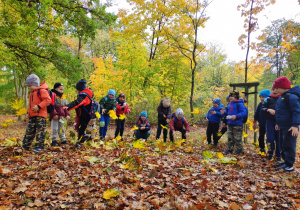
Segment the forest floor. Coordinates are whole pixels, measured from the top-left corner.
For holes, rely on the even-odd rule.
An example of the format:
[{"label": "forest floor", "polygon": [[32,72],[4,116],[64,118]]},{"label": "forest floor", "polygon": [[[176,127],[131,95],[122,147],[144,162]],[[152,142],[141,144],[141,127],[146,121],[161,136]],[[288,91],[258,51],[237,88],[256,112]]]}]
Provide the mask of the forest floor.
[{"label": "forest floor", "polygon": [[[156,127],[151,129],[151,135],[146,144],[142,141],[137,142],[129,135],[131,127],[126,128],[124,141],[109,141],[105,142],[97,140],[78,149],[73,146],[72,128],[68,128],[67,135],[69,145],[54,147],[47,145],[44,152],[36,154],[31,151],[23,152],[19,144],[22,140],[26,129],[26,121],[17,121],[17,117],[1,115],[0,120],[1,124],[0,129],[0,209],[24,209],[28,208],[45,209],[57,209],[61,208],[74,209],[198,209],[300,209],[300,172],[299,151],[297,154],[294,172],[286,173],[273,169],[274,161],[269,161],[257,152],[257,145],[253,144],[253,134],[248,135],[248,144],[244,144],[244,155],[236,156],[231,154],[222,156],[226,148],[226,135],[222,137],[218,147],[209,149],[205,140],[205,127],[192,127],[186,144],[182,144],[177,133],[177,143],[166,145],[155,140]],[[112,123],[109,128],[108,137],[112,137],[115,127]],[[50,125],[46,130],[50,133]]]}]

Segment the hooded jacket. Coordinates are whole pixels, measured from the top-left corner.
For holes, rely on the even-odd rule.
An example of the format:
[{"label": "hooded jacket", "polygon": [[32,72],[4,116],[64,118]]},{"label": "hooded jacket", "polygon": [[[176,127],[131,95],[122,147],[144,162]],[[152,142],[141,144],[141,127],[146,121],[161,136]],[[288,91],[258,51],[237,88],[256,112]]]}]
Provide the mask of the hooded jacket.
[{"label": "hooded jacket", "polygon": [[[141,118],[140,116],[136,123],[136,125],[138,128],[140,132],[148,132],[150,129],[150,124],[148,120],[147,119],[147,118],[143,121]],[[145,127],[145,129],[141,130],[141,127]]]},{"label": "hooded jacket", "polygon": [[82,120],[89,121],[91,117],[90,116],[88,112],[82,107],[85,107],[89,112],[91,108],[91,100],[85,95],[81,93],[85,93],[88,95],[92,98],[93,97],[93,93],[91,89],[87,88],[86,88],[79,93],[76,100],[71,102],[67,106],[70,111],[74,109],[75,109],[77,116]]},{"label": "hooded jacket", "polygon": [[243,124],[243,119],[246,115],[247,117],[247,111],[245,106],[244,105],[244,101],[242,99],[235,101],[231,101],[227,106],[226,113],[227,117],[229,115],[235,115],[236,117],[236,119],[234,120],[229,119],[227,120],[227,124],[232,126],[237,125],[242,126]]},{"label": "hooded jacket", "polygon": [[[217,107],[212,107],[205,116],[207,117],[209,122],[211,122],[220,123],[221,119],[223,116],[220,112],[221,109],[224,109],[224,105],[222,104],[221,104]],[[216,114],[211,114],[212,111],[216,111]]]},{"label": "hooded jacket", "polygon": [[271,97],[266,98],[264,104],[262,106],[262,110],[266,118],[266,119],[270,120],[274,122],[276,121],[276,119],[275,115],[270,114],[272,113],[267,112],[267,109],[274,109],[275,111],[275,108],[277,101],[280,96],[279,97],[275,97],[269,96]]},{"label": "hooded jacket", "polygon": [[[124,101],[123,103],[119,102],[119,98],[117,98],[116,101],[117,101],[116,108],[116,115],[118,116],[122,114],[126,114],[128,111],[130,114],[130,109],[128,104]],[[125,104],[127,105],[123,108],[120,106],[123,106]]]},{"label": "hooded jacket", "polygon": [[175,112],[174,116],[170,122],[170,130],[179,130],[183,128],[184,126],[185,128],[185,130],[188,131],[190,130],[189,125],[186,119],[184,117],[184,122],[181,121],[183,120],[176,120],[177,121],[175,124],[175,121],[176,114]]},{"label": "hooded jacket", "polygon": [[300,87],[297,85],[285,93],[280,97],[278,99],[275,107],[275,111],[276,123],[279,127],[281,129],[285,128],[289,128],[293,126],[296,127],[300,125]]},{"label": "hooded jacket", "polygon": [[[158,120],[161,121],[165,121],[166,119],[170,119],[171,117],[171,108],[170,104],[166,109],[163,105],[163,101],[162,99],[157,109],[158,115]],[[164,114],[166,117],[165,119],[163,116]]]},{"label": "hooded jacket", "polygon": [[[55,108],[53,112],[51,113],[50,114],[50,120],[55,116],[57,115],[59,119],[64,118],[70,115],[70,112],[66,109],[64,109],[62,108],[68,104],[67,98],[66,100],[65,94],[62,94],[62,95],[60,98],[57,93],[56,95]],[[50,91],[54,92],[56,91],[52,90]]]},{"label": "hooded jacket", "polygon": [[[47,118],[47,106],[50,105],[51,101],[51,99],[48,90],[48,86],[45,81],[38,87],[38,88],[33,91],[30,92],[29,97],[29,107],[27,111],[28,115],[29,119],[30,118],[38,116],[45,118]],[[38,105],[40,109],[36,112],[35,112],[31,109],[36,105]],[[40,88],[40,95],[39,97],[37,93]]]}]

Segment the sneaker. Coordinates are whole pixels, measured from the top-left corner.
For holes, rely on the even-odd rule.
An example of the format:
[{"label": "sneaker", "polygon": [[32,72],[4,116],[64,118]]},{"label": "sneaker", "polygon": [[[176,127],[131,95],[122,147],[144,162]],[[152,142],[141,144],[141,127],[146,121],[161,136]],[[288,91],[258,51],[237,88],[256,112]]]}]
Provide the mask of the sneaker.
[{"label": "sneaker", "polygon": [[232,153],[232,151],[230,150],[226,150],[225,153],[226,155],[230,153]]},{"label": "sneaker", "polygon": [[44,150],[44,149],[37,147],[34,149],[33,148],[33,152],[39,153],[37,152],[43,152]]},{"label": "sneaker", "polygon": [[284,166],[284,162],[281,162],[273,165],[275,166],[273,167],[277,168],[282,166],[283,164]]},{"label": "sneaker", "polygon": [[286,164],[284,164],[281,166],[274,169],[277,171],[281,169],[284,169],[288,167]]},{"label": "sneaker", "polygon": [[24,150],[29,151],[29,147],[22,147]]},{"label": "sneaker", "polygon": [[76,148],[80,148],[81,147],[81,143],[79,142],[78,141],[75,145]]},{"label": "sneaker", "polygon": [[267,156],[267,160],[272,160],[273,159],[273,155],[268,154],[270,155]]},{"label": "sneaker", "polygon": [[294,170],[293,166],[290,167],[288,166],[284,168],[284,172],[290,172],[294,171]]},{"label": "sneaker", "polygon": [[280,161],[281,163],[281,157],[277,157],[276,156],[275,161],[279,163]]},{"label": "sneaker", "polygon": [[57,141],[52,141],[51,146],[57,146],[58,145]]},{"label": "sneaker", "polygon": [[68,144],[66,140],[62,141],[61,142],[62,145],[67,145]]}]

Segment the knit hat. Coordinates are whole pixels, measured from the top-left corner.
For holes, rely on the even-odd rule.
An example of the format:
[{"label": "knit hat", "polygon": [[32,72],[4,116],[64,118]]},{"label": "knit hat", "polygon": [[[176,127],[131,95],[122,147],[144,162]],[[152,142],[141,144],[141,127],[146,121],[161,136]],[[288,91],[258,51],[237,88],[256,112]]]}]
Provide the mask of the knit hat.
[{"label": "knit hat", "polygon": [[233,90],[234,91],[230,92],[229,97],[233,97],[237,99],[239,99],[239,91]]},{"label": "knit hat", "polygon": [[265,98],[269,97],[271,95],[271,91],[267,89],[262,90],[259,94],[259,96],[261,96]]},{"label": "knit hat", "polygon": [[80,91],[85,90],[83,89],[87,89],[86,88],[87,81],[84,79],[83,79],[79,80],[79,81],[76,85],[76,89]]},{"label": "knit hat", "polygon": [[169,107],[170,105],[170,99],[167,97],[166,96],[163,100],[163,106],[165,107]]},{"label": "knit hat", "polygon": [[142,111],[140,115],[140,117],[143,116],[147,118],[147,112],[146,111]]},{"label": "knit hat", "polygon": [[219,98],[215,98],[213,101],[213,103],[220,105],[221,101],[221,99]]},{"label": "knit hat", "polygon": [[108,91],[108,95],[113,95],[115,98],[116,91],[113,89],[111,89]]},{"label": "knit hat", "polygon": [[61,83],[59,82],[54,84],[54,88],[52,89],[55,89],[61,86],[65,86]]},{"label": "knit hat", "polygon": [[229,95],[226,96],[226,101],[230,100],[229,99]]},{"label": "knit hat", "polygon": [[124,97],[125,99],[125,94],[123,93],[121,93],[120,92],[119,97]]},{"label": "knit hat", "polygon": [[180,108],[179,107],[176,111],[176,117],[183,117],[183,110]]},{"label": "knit hat", "polygon": [[273,88],[278,88],[287,89],[291,89],[291,84],[288,78],[286,77],[280,77],[276,79],[273,84]]},{"label": "knit hat", "polygon": [[26,80],[26,85],[29,86],[40,86],[40,80],[38,76],[34,74],[32,74],[28,76]]}]

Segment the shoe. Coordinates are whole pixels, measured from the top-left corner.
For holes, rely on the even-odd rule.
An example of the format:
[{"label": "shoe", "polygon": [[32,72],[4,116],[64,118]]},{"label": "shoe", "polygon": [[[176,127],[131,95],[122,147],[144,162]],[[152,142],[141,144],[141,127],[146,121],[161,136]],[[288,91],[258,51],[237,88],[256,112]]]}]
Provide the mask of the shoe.
[{"label": "shoe", "polygon": [[57,146],[58,145],[57,141],[52,141],[51,146]]},{"label": "shoe", "polygon": [[245,154],[241,151],[240,151],[235,154],[237,155],[241,155]]},{"label": "shoe", "polygon": [[61,142],[62,145],[67,145],[68,144],[66,140],[62,141]]},{"label": "shoe", "polygon": [[284,168],[284,172],[290,172],[294,171],[294,170],[293,166],[290,167],[288,166]]},{"label": "shoe", "polygon": [[272,160],[273,159],[273,155],[268,154],[270,155],[267,156],[267,160]]},{"label": "shoe", "polygon": [[263,152],[266,153],[265,149],[260,149],[260,152],[263,153]]},{"label": "shoe", "polygon": [[281,166],[274,169],[277,171],[281,169],[284,169],[288,167],[286,164],[284,164]]},{"label": "shoe", "polygon": [[226,155],[230,153],[232,153],[232,151],[230,150],[226,150],[225,153]]},{"label": "shoe", "polygon": [[43,152],[44,150],[44,149],[37,147],[34,149],[33,148],[33,152],[39,153],[37,152]]},{"label": "shoe", "polygon": [[76,148],[80,148],[81,147],[81,143],[77,142],[75,145]]},{"label": "shoe", "polygon": [[29,151],[29,147],[22,147],[24,150]]},{"label": "shoe", "polygon": [[282,166],[283,164],[284,166],[284,162],[281,162],[273,165],[275,166],[273,167],[277,168]]},{"label": "shoe", "polygon": [[281,157],[276,157],[275,160],[277,162],[281,162]]}]

